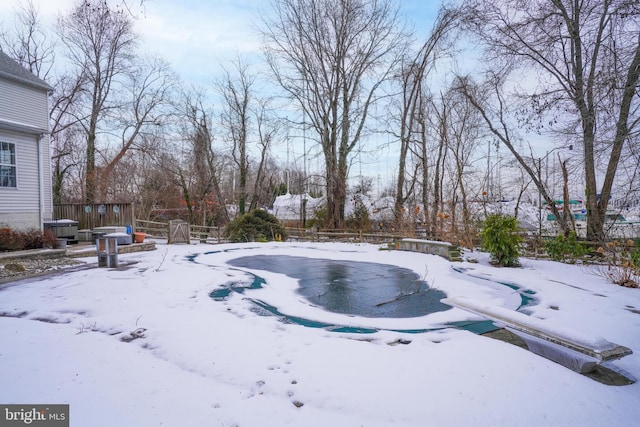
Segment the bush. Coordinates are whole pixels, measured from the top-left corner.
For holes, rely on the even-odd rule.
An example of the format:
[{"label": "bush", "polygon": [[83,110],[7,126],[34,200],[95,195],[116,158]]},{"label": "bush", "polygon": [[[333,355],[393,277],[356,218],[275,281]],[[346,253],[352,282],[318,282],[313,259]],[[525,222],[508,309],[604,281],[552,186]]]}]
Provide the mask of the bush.
[{"label": "bush", "polygon": [[575,262],[576,258],[582,257],[588,253],[588,248],[577,239],[576,233],[572,231],[569,233],[568,237],[561,235],[550,241],[545,242],[545,250],[551,259],[555,261],[566,262]]},{"label": "bush", "polygon": [[55,235],[49,230],[45,231],[44,233],[39,230],[16,231],[8,227],[0,228],[0,252],[4,252],[43,248],[44,247],[52,247],[53,243],[56,239]]},{"label": "bush", "polygon": [[307,226],[313,228],[320,229],[326,227],[328,222],[328,210],[326,206],[322,206],[324,207],[317,208],[314,213],[314,217],[307,222]]},{"label": "bush", "polygon": [[13,230],[7,227],[3,227],[5,228],[0,228],[0,251],[14,251],[21,250],[24,245],[22,238],[21,233]]},{"label": "bush", "polygon": [[45,230],[42,236],[42,247],[49,248],[54,248],[57,240],[57,236],[54,234],[52,230]]},{"label": "bush", "polygon": [[640,248],[636,247],[634,240],[630,240],[625,243],[614,241],[609,242],[603,247],[599,247],[597,252],[606,257],[607,262],[607,266],[600,266],[598,273],[602,276],[607,278],[610,282],[621,286],[635,288],[640,287]]},{"label": "bush", "polygon": [[225,237],[234,242],[269,241],[286,239],[286,232],[275,217],[267,212],[262,210],[257,209],[244,214],[227,225],[225,229]]},{"label": "bush", "polygon": [[351,230],[369,230],[371,227],[371,223],[368,211],[366,207],[362,202],[358,202],[355,206],[354,212],[346,218],[345,223],[346,227]]},{"label": "bush", "polygon": [[43,233],[39,230],[32,229],[21,233],[23,242],[23,249],[27,250],[28,249],[38,249],[43,247]]},{"label": "bush", "polygon": [[522,237],[517,234],[518,224],[516,217],[495,214],[487,217],[483,223],[483,228],[481,234],[483,248],[491,254],[492,263],[496,265],[507,267],[515,267],[520,265],[519,260],[519,246],[523,241]]}]

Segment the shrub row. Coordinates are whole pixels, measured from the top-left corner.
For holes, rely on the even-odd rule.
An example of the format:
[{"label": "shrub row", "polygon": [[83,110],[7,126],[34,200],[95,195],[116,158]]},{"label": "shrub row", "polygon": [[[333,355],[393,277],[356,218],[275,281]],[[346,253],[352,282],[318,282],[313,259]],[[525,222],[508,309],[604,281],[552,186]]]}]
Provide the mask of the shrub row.
[{"label": "shrub row", "polygon": [[55,235],[49,230],[43,231],[33,229],[22,231],[14,230],[8,227],[0,228],[0,252],[16,251],[21,250],[36,249],[46,247],[52,247],[53,243],[56,239]]}]

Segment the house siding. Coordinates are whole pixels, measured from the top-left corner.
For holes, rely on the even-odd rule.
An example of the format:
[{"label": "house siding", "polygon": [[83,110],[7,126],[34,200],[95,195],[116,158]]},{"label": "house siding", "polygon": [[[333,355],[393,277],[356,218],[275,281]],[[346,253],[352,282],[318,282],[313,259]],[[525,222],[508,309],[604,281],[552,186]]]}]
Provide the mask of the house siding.
[{"label": "house siding", "polygon": [[[0,187],[0,224],[11,225],[15,228],[41,228],[39,214],[41,202],[43,209],[43,217],[52,217],[51,191],[43,191],[44,200],[40,201],[40,178],[38,174],[38,167],[37,136],[25,135],[19,133],[0,130],[0,141],[12,143],[16,145],[17,187],[13,188]],[[42,170],[43,189],[50,188],[50,167]],[[41,156],[48,156],[48,141],[43,137],[41,151]],[[42,163],[50,164],[49,157],[41,157],[47,160]]]},{"label": "house siding", "polygon": [[5,213],[0,212],[0,227],[9,227],[14,230],[36,230],[41,229],[38,212]]},{"label": "house siding", "polygon": [[0,79],[0,92],[1,96],[0,105],[0,119],[44,129],[48,129],[48,97],[46,91],[4,79]]},{"label": "house siding", "polygon": [[40,143],[41,157],[40,157],[42,172],[42,192],[43,196],[42,207],[42,219],[46,221],[53,219],[53,205],[52,182],[51,142],[49,136],[47,135],[41,139]]},{"label": "house siding", "polygon": [[38,168],[37,137],[4,130],[0,130],[0,141],[16,144],[17,188],[0,187],[0,201],[4,211],[21,211],[34,209],[38,209]]},{"label": "house siding", "polygon": [[50,145],[48,133],[49,125],[48,91],[52,89],[45,83],[22,68],[5,55],[0,52],[0,94],[0,141],[16,144],[16,188],[0,187],[0,226],[8,226],[15,229],[42,229],[42,220],[52,219],[53,213]]}]

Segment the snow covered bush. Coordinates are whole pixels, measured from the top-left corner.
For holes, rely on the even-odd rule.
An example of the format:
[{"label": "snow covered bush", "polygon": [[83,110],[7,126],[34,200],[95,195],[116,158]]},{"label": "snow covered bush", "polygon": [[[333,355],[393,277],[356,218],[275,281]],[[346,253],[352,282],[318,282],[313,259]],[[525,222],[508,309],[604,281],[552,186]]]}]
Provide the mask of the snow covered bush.
[{"label": "snow covered bush", "polygon": [[523,240],[521,236],[517,234],[518,228],[518,222],[515,217],[498,214],[494,214],[489,216],[483,221],[481,234],[483,249],[490,253],[492,262],[496,265],[507,267],[516,267],[520,265],[519,260],[519,247]]}]

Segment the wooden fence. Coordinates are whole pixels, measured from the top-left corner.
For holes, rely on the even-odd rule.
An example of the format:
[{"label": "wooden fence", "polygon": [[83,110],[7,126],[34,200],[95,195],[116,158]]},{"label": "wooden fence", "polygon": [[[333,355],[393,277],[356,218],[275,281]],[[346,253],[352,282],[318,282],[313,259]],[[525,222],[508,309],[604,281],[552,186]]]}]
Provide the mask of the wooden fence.
[{"label": "wooden fence", "polygon": [[[205,226],[189,225],[188,230],[190,239],[201,242],[216,243],[222,243],[222,228],[215,226]],[[170,223],[166,222],[151,221],[136,219],[136,230],[142,232],[143,232],[152,237],[165,238],[170,239]]]},{"label": "wooden fence", "polygon": [[323,230],[295,228],[286,228],[289,240],[324,241],[336,241],[359,242],[364,242],[377,244],[382,243],[392,243],[407,236],[400,233],[378,232],[366,232],[362,230],[358,231],[346,230]]},{"label": "wooden fence", "polygon": [[133,231],[135,231],[135,208],[133,203],[114,203],[92,204],[75,203],[73,204],[63,204],[55,205],[53,210],[54,220],[67,219],[78,221],[78,229],[92,229],[96,227],[109,226],[131,226]]},{"label": "wooden fence", "polygon": [[[323,230],[292,228],[286,228],[289,240],[324,241],[340,241],[378,243],[392,243],[406,236],[400,233],[386,233],[381,232],[369,233],[361,231],[335,230]],[[223,236],[223,228],[215,226],[204,226],[190,225],[188,228],[191,240],[209,243],[221,243],[226,241]],[[151,221],[136,219],[136,231],[143,232],[153,237],[170,239],[170,224],[166,222]]]}]

